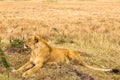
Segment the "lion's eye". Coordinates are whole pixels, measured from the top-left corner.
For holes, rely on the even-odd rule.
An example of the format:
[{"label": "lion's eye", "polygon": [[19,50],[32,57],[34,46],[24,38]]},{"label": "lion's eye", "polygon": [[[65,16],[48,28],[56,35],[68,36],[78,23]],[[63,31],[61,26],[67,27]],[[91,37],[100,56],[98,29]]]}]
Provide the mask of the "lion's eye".
[{"label": "lion's eye", "polygon": [[35,39],[35,43],[38,43],[39,40],[37,39]]}]

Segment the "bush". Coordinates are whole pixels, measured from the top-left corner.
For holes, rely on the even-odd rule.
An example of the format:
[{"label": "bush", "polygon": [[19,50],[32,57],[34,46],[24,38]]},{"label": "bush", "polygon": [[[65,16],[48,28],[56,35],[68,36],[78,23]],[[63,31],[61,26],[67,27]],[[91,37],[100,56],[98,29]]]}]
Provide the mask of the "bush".
[{"label": "bush", "polygon": [[10,39],[10,44],[14,46],[19,45],[23,45],[23,40],[17,39]]},{"label": "bush", "polygon": [[6,58],[2,49],[0,47],[0,61],[5,68],[8,69],[10,68],[10,66],[6,59]]}]

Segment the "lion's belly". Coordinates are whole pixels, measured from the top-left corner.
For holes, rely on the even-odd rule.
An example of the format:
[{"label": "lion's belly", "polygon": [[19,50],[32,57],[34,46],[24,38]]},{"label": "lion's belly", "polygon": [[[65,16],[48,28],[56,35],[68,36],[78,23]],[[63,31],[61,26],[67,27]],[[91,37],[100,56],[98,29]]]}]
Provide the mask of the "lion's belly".
[{"label": "lion's belly", "polygon": [[49,62],[62,62],[66,61],[67,57],[66,55],[67,53],[66,49],[53,48],[53,49],[50,56],[51,56],[49,60]]}]

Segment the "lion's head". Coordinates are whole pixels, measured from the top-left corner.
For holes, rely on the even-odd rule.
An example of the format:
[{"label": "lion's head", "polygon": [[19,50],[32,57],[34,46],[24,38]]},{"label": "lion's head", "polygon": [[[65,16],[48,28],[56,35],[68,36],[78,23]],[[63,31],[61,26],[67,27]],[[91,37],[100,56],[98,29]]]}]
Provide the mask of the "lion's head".
[{"label": "lion's head", "polygon": [[26,40],[24,42],[25,46],[29,46],[31,48],[36,48],[38,45],[40,48],[41,41],[40,40],[40,36],[31,36]]},{"label": "lion's head", "polygon": [[50,48],[50,47],[43,38],[37,35],[33,36],[31,36],[26,40],[24,42],[25,45],[30,47],[32,49],[39,47],[39,48],[42,47],[42,48],[46,46]]}]

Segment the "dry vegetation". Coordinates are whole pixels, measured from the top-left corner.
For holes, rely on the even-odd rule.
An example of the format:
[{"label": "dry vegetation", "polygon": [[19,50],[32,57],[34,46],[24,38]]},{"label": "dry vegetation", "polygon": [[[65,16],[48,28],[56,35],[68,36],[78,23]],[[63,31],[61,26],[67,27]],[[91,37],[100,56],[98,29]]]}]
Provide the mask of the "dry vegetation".
[{"label": "dry vegetation", "polygon": [[[19,1],[21,2],[0,2],[0,33],[1,41],[2,43],[0,47],[4,49],[6,55],[8,60],[12,67],[17,68],[23,64],[28,60],[29,56],[29,55],[24,53],[22,54],[15,54],[9,51],[9,52],[5,50],[5,47],[9,44],[7,43],[11,37],[13,38],[17,38],[22,39],[20,38],[26,34],[26,38],[27,37],[35,33],[40,35],[46,39],[51,46],[56,47],[68,48],[86,52],[88,56],[84,56],[83,54],[83,59],[89,64],[96,67],[107,68],[119,68],[120,70],[120,3],[114,2],[92,2],[88,1],[80,2],[77,1],[67,2],[50,1],[46,2],[25,2]],[[42,79],[43,80],[78,80],[79,77],[73,72],[69,71],[68,66],[64,65],[63,64],[61,69],[57,68],[48,68],[47,66],[43,68],[39,71],[36,73],[32,75],[34,76],[28,80],[40,80],[41,77]],[[88,73],[93,76],[96,80],[120,80],[120,75],[116,74],[108,73],[87,69],[81,66],[78,66],[76,70]],[[5,80],[9,80],[7,79],[3,79],[3,74],[6,74],[4,73],[0,74],[0,79]],[[19,78],[19,76],[16,77],[16,75],[12,75],[13,78]],[[12,33],[10,32],[13,31]],[[39,77],[34,77],[37,76]]]}]

